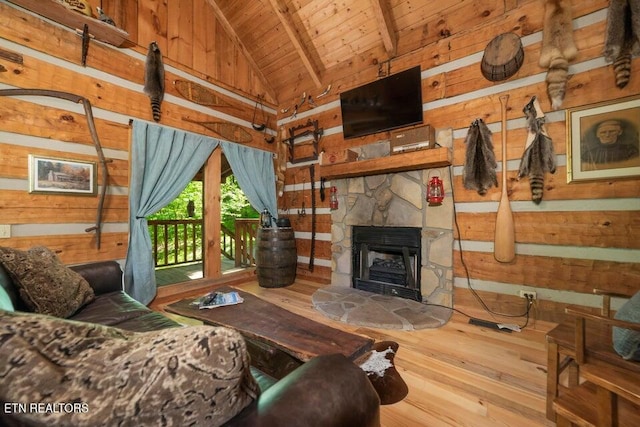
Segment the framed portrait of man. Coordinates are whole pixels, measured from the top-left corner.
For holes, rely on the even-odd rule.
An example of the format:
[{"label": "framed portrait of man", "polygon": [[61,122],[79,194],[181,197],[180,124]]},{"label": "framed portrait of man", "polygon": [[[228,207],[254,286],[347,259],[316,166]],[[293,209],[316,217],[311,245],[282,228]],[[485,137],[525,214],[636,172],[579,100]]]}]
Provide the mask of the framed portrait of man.
[{"label": "framed portrait of man", "polygon": [[591,105],[567,110],[567,182],[585,180],[625,178],[640,175],[640,97],[632,97],[609,102]]}]

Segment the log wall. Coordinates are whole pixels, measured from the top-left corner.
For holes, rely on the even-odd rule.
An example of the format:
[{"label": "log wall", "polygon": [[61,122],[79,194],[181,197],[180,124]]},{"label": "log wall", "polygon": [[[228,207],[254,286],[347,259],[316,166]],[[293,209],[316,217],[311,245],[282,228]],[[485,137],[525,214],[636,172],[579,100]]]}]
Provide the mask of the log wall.
[{"label": "log wall", "polygon": [[[562,110],[552,112],[546,94],[545,71],[537,65],[542,36],[543,9],[539,0],[483,2],[482,14],[469,13],[469,20],[437,13],[423,35],[418,31],[400,35],[399,44],[415,46],[416,50],[391,60],[392,74],[419,64],[423,71],[424,121],[437,129],[453,129],[453,191],[459,228],[454,245],[454,270],[457,302],[469,299],[469,283],[499,309],[519,308],[518,290],[525,288],[538,291],[540,315],[555,319],[565,303],[598,305],[588,294],[592,287],[633,291],[640,288],[639,178],[566,183],[566,109],[622,98],[640,93],[640,81],[635,73],[625,90],[615,88],[612,70],[602,57],[607,0],[573,1],[574,37],[580,53],[571,65],[567,96]],[[28,194],[27,156],[34,153],[83,160],[97,160],[80,107],[46,99],[4,98],[0,100],[0,224],[11,224],[12,237],[1,241],[3,245],[25,248],[41,243],[56,249],[66,263],[124,257],[126,252],[129,163],[129,119],[152,120],[148,99],[142,92],[146,46],[155,39],[163,50],[168,83],[181,77],[211,86],[234,108],[212,110],[186,101],[168,84],[161,124],[213,136],[211,132],[183,120],[227,120],[245,127],[253,136],[252,146],[273,150],[250,125],[256,95],[266,94],[246,61],[212,16],[206,0],[187,0],[175,11],[171,3],[148,0],[104,1],[104,8],[130,35],[131,46],[119,49],[95,41],[90,44],[86,68],[80,65],[81,45],[75,33],[0,0],[0,88],[38,88],[70,91],[87,97],[92,102],[100,139],[111,162],[102,250],[95,250],[94,236],[83,231],[95,221],[95,198]],[[497,97],[509,93],[507,173],[510,198],[516,225],[516,260],[509,264],[498,264],[492,256],[495,218],[500,192],[494,187],[484,197],[463,188],[464,140],[471,121],[481,117],[493,132],[496,158],[501,159],[500,105]],[[285,130],[316,118],[324,132],[319,148],[327,151],[362,146],[390,138],[388,132],[344,141],[342,134],[338,93],[377,79],[380,66],[374,58],[359,57],[358,72],[345,65],[323,75],[323,87],[298,87],[294,82],[289,92],[280,95],[281,105],[268,105],[280,128]],[[310,214],[310,165],[317,162],[287,165],[285,194],[278,200],[281,214],[289,216],[296,231],[300,274],[323,280],[330,279],[331,224],[328,200],[318,201],[317,234],[314,272],[308,270],[312,216],[297,216],[303,205]],[[533,205],[527,180],[515,179],[526,137],[522,108],[534,94],[540,98],[560,166],[555,174],[546,176],[543,204]],[[509,30],[521,36],[525,51],[525,62],[516,74],[504,82],[488,82],[480,74],[480,62],[485,45],[496,36]],[[333,89],[312,108],[307,103],[294,118],[282,112],[305,91],[314,96],[330,83]],[[308,155],[310,146],[300,147],[299,156]],[[316,169],[315,189],[319,191],[319,175]],[[462,260],[470,273],[468,283]],[[632,69],[640,67],[637,57]]]},{"label": "log wall", "polygon": [[[98,197],[29,193],[28,155],[32,154],[49,157],[96,162],[97,156],[81,105],[50,97],[0,97],[0,224],[9,225],[11,237],[0,240],[0,245],[24,249],[37,245],[45,245],[55,250],[65,264],[125,258],[128,239],[128,195],[130,163],[130,120],[135,119],[152,121],[149,98],[143,93],[145,58],[149,41],[157,40],[164,55],[166,86],[160,124],[214,137],[218,135],[198,125],[183,120],[228,122],[240,126],[252,135],[251,146],[269,150],[263,134],[252,130],[251,121],[256,98],[251,96],[264,91],[252,78],[248,66],[233,51],[233,44],[219,31],[214,29],[206,42],[193,35],[193,27],[183,12],[191,10],[193,19],[204,19],[214,26],[216,21],[202,14],[206,0],[189,0],[191,6],[174,15],[168,12],[168,2],[148,1],[106,2],[114,16],[130,33],[128,47],[118,48],[96,41],[90,42],[85,67],[81,66],[81,40],[72,29],[58,25],[4,1],[0,1],[0,89],[23,88],[47,89],[73,93],[87,98],[91,102],[98,135],[108,162],[109,179],[104,207],[101,249],[97,249],[95,234],[84,231],[95,224]],[[231,106],[213,109],[187,101],[179,95],[172,83],[176,79],[190,80],[208,87]],[[218,247],[215,237],[209,237],[208,248]],[[219,160],[216,171],[208,171],[210,177],[220,176]],[[211,192],[211,203],[218,203],[220,197]],[[275,124],[274,110],[268,107],[268,112]],[[98,173],[98,186],[105,186],[102,177]],[[113,8],[117,2],[121,8],[116,12]]]},{"label": "log wall", "polygon": [[[455,301],[474,303],[468,285],[479,291],[495,310],[511,313],[522,310],[523,302],[518,296],[521,289],[536,290],[538,295],[538,316],[558,321],[566,304],[597,306],[600,300],[589,295],[593,287],[631,292],[640,288],[640,181],[637,177],[615,180],[586,181],[567,183],[566,110],[604,101],[612,101],[640,93],[639,59],[633,59],[634,76],[627,87],[621,90],[615,87],[612,68],[602,58],[607,0],[572,1],[575,41],[580,53],[571,64],[566,100],[560,110],[552,112],[546,92],[545,71],[537,65],[541,46],[544,9],[539,1],[494,2],[498,5],[468,28],[447,20],[452,35],[429,40],[413,53],[391,60],[392,73],[417,65],[422,67],[424,122],[438,129],[453,128],[453,190],[446,197],[454,197],[459,230],[454,244]],[[499,97],[508,93],[507,158],[508,190],[515,221],[516,259],[503,265],[493,258],[493,240],[500,188],[492,188],[484,197],[463,187],[462,180],[467,129],[474,119],[482,118],[492,131],[496,158],[501,159],[501,118]],[[286,175],[286,192],[280,200],[281,214],[289,215],[296,231],[299,257],[299,274],[328,280],[330,273],[331,222],[328,201],[319,203],[315,267],[313,273],[307,270],[311,233],[311,218],[296,215],[304,202],[308,213],[310,204],[309,164],[290,165]],[[387,132],[346,141],[342,136],[339,93],[377,78],[378,66],[353,75],[344,70],[325,77],[334,84],[331,94],[319,100],[320,107],[306,109],[294,119],[280,115],[278,124],[285,129],[317,118],[325,133],[319,148],[329,151],[361,146],[390,138]],[[532,203],[528,179],[517,180],[517,174],[526,139],[526,128],[522,109],[534,94],[538,97],[546,114],[547,128],[554,143],[558,166],[556,173],[546,175],[543,202],[539,205]],[[489,41],[502,32],[514,32],[520,36],[525,50],[524,64],[515,75],[502,82],[490,82],[481,75],[480,63],[484,49]],[[498,183],[505,167],[498,162]]]}]

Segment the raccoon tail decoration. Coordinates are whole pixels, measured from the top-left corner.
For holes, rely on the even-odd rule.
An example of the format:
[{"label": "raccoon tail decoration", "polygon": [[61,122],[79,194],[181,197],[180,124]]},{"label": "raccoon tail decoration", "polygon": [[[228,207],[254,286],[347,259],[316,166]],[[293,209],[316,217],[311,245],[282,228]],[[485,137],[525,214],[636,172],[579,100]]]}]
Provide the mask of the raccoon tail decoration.
[{"label": "raccoon tail decoration", "polygon": [[465,162],[463,170],[463,184],[466,189],[470,189],[477,190],[478,194],[482,195],[486,194],[488,188],[498,185],[497,181],[496,170],[497,165],[493,149],[492,136],[491,132],[482,119],[476,119],[471,125],[465,140],[466,148],[466,153]]},{"label": "raccoon tail decoration", "polygon": [[159,122],[161,117],[161,105],[164,95],[164,69],[162,61],[162,54],[156,42],[155,41],[150,43],[145,65],[145,73],[144,92],[150,99],[152,112],[154,121]]},{"label": "raccoon tail decoration", "polygon": [[616,86],[621,89],[625,87],[630,80],[631,74],[631,62],[632,56],[630,47],[629,43],[625,43],[620,53],[617,57],[613,63],[614,74],[616,82]]},{"label": "raccoon tail decoration", "polygon": [[555,155],[552,141],[546,132],[544,114],[541,110],[538,99],[534,96],[530,101],[523,109],[527,123],[528,135],[523,156],[520,165],[518,175],[519,179],[527,175],[529,179],[533,202],[539,204],[542,199],[544,184],[544,176],[545,172],[555,173],[556,168]]},{"label": "raccoon tail decoration", "polygon": [[554,110],[560,108],[565,97],[568,74],[569,62],[577,56],[577,49],[574,43],[570,0],[545,0],[545,8],[542,47],[539,59],[539,65],[544,68],[548,68],[546,79],[547,83],[547,91]]},{"label": "raccoon tail decoration", "polygon": [[608,11],[604,53],[605,61],[613,63],[614,75],[616,79],[616,86],[623,89],[629,81],[631,74],[631,56],[640,54],[640,0],[611,0]]}]

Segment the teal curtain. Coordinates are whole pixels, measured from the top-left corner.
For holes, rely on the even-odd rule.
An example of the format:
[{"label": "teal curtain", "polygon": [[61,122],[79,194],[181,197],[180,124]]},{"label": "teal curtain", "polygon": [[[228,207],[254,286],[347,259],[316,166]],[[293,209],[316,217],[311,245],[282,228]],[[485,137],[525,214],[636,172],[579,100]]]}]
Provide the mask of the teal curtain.
[{"label": "teal curtain", "polygon": [[131,174],[129,192],[129,243],[124,272],[124,288],[126,293],[145,305],[151,302],[156,294],[155,267],[146,217],[153,214],[174,200],[184,189],[220,142],[219,140],[140,121],[134,121],[133,126],[131,154]]},{"label": "teal curtain", "polygon": [[234,175],[240,187],[253,207],[260,213],[266,208],[274,219],[278,218],[277,205],[276,189],[275,185],[276,181],[275,172],[273,164],[273,153],[224,141],[221,141],[223,151],[232,169]]}]

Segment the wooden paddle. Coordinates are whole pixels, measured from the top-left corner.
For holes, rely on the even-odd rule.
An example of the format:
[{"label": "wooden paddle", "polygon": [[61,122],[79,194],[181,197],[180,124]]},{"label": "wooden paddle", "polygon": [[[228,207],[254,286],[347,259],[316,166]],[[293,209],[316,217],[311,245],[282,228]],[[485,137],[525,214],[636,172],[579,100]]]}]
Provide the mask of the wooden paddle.
[{"label": "wooden paddle", "polygon": [[502,191],[496,218],[494,244],[494,256],[497,261],[502,262],[511,262],[515,257],[515,238],[513,216],[507,192],[507,150],[506,146],[507,122],[507,102],[510,95],[503,95],[499,97],[501,105],[502,135]]}]

